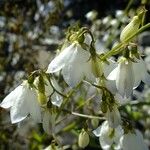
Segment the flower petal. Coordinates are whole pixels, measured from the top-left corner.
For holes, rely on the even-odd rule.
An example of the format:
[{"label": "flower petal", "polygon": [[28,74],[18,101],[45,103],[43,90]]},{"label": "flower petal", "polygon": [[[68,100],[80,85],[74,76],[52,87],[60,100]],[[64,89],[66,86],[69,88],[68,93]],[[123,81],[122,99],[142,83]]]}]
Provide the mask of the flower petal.
[{"label": "flower petal", "polygon": [[134,149],[139,150],[148,150],[148,148],[144,142],[143,137],[139,131],[137,130],[136,129],[135,133],[128,132],[130,133],[124,134],[125,135],[121,138],[120,143],[121,141],[121,145],[123,149],[123,150],[127,150],[131,149],[136,150]]},{"label": "flower petal", "polygon": [[53,105],[60,107],[63,101],[62,97],[59,95],[55,93],[54,93],[51,98],[52,100],[51,101]]},{"label": "flower petal", "polygon": [[[142,69],[144,69],[140,62],[136,62],[138,63],[133,63],[134,79],[134,89],[138,87],[139,86],[142,79],[142,74],[144,70]],[[139,70],[139,68],[140,68],[140,69]]]},{"label": "flower petal", "polygon": [[104,121],[101,127],[100,135],[99,140],[100,144],[102,148],[102,149],[106,150],[110,150],[109,149],[113,143],[113,138],[110,138],[109,135],[109,130],[111,129],[108,124],[108,121]]},{"label": "flower petal", "polygon": [[116,80],[118,71],[118,67],[116,67],[107,77],[108,80]]},{"label": "flower petal", "polygon": [[6,96],[0,105],[0,107],[2,107],[6,109],[12,107],[14,102],[17,98],[18,94],[19,94],[21,89],[22,89],[21,86],[18,86],[17,88],[13,90],[10,94]]},{"label": "flower petal", "polygon": [[124,62],[119,63],[119,66],[117,74],[116,82],[116,86],[118,90],[118,91],[122,96],[127,98],[130,97],[131,93],[132,94],[134,83],[134,75],[133,71],[132,62],[130,61],[129,60],[126,64],[125,60]]},{"label": "flower petal", "polygon": [[100,125],[97,129],[93,130],[93,132],[96,137],[100,137],[101,133],[100,134],[101,130],[101,126]]},{"label": "flower petal", "polygon": [[89,58],[89,53],[82,49],[81,46],[77,45],[76,49],[75,49],[73,54],[70,60],[70,63],[63,68],[62,72],[64,79],[69,86],[73,87],[77,85],[83,78],[85,74],[83,73],[87,71],[87,64],[86,64]]},{"label": "flower petal", "polygon": [[31,115],[32,119],[34,119],[35,122],[40,123],[42,119],[41,118],[41,109],[37,99],[36,92],[36,91],[32,89],[33,90],[29,89],[27,90],[28,98],[29,99],[26,99],[30,115]]},{"label": "flower petal", "polygon": [[[106,77],[117,67],[117,63],[114,61],[110,59],[107,61],[109,61],[109,65],[105,63],[103,63],[103,68],[104,74]],[[113,74],[113,76],[114,76],[114,75]]]},{"label": "flower petal", "polygon": [[115,81],[111,80],[106,80],[105,84],[106,82],[106,86],[114,95],[117,91]]},{"label": "flower petal", "polygon": [[20,95],[17,96],[17,98],[13,104],[13,105],[10,110],[11,118],[11,122],[13,123],[17,123],[25,119],[29,113],[26,101],[26,97],[27,95],[26,90],[24,86],[20,86],[21,90],[20,88]]},{"label": "flower petal", "polygon": [[142,79],[142,80],[145,84],[150,85],[150,73],[149,75],[147,71],[143,76]]},{"label": "flower petal", "polygon": [[47,73],[53,73],[58,71],[62,69],[70,59],[71,58],[75,48],[75,44],[71,44],[70,46],[66,48],[61,52],[60,53],[59,55],[54,58],[51,62],[48,67]]}]

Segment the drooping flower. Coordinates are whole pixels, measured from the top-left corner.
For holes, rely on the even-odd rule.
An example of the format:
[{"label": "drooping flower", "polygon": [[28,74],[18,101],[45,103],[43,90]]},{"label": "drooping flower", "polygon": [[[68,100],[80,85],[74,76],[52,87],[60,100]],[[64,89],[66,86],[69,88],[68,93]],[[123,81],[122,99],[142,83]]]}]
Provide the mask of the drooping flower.
[{"label": "drooping flower", "polygon": [[148,150],[148,148],[146,144],[145,145],[143,137],[140,131],[139,130],[135,130],[135,132],[130,132],[130,131],[126,134],[123,135],[120,140],[120,146],[121,146],[123,150]]},{"label": "drooping flower", "polygon": [[121,95],[124,97],[128,97],[132,94],[132,90],[134,85],[134,78],[133,69],[132,62],[123,57],[121,61],[119,63],[117,67],[108,75],[107,79],[112,80],[116,80],[116,86],[119,93]]},{"label": "drooping flower", "polygon": [[36,122],[41,122],[41,111],[37,98],[36,92],[34,88],[30,87],[29,83],[26,81],[25,81],[15,89],[8,95],[6,96],[0,105],[2,107],[6,109],[10,108],[10,112],[11,122],[13,123],[17,123],[23,120],[29,115],[30,115],[32,119]]},{"label": "drooping flower", "polygon": [[121,58],[117,67],[108,75],[107,79],[112,80],[116,80],[116,86],[118,91],[120,95],[127,98],[131,96],[133,89],[139,86],[140,82],[142,81],[149,85],[150,85],[150,76],[147,71],[146,68],[146,66],[141,57],[139,61],[138,59],[137,62],[133,62],[130,60],[123,57],[124,58]]},{"label": "drooping flower", "polygon": [[118,126],[117,128],[111,128],[109,125],[108,121],[104,121],[101,126],[100,126],[95,130],[92,132],[96,135],[95,136],[99,137],[99,141],[101,146],[103,150],[111,150],[112,145],[114,144],[114,149],[118,149],[120,148],[119,146],[119,142],[121,135],[122,137],[123,131],[121,127],[122,126]]},{"label": "drooping flower", "polygon": [[89,80],[93,80],[94,76],[93,77],[92,71],[90,59],[90,53],[82,48],[76,41],[69,46],[64,49],[59,55],[55,57],[49,65],[48,68],[47,73],[53,73],[61,70],[62,68],[62,74],[64,78],[64,79],[69,86],[73,87],[77,85],[84,77]]}]

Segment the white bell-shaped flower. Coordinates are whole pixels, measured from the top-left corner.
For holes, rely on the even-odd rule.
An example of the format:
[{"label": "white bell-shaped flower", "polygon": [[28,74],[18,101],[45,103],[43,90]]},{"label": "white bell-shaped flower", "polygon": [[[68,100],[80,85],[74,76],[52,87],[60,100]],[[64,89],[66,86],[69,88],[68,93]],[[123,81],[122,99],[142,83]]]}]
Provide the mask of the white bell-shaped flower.
[{"label": "white bell-shaped flower", "polygon": [[120,139],[123,134],[123,130],[122,130],[121,126],[119,126],[116,128],[115,129],[110,127],[108,121],[104,121],[102,125],[100,126],[95,130],[92,132],[96,135],[95,136],[99,137],[100,144],[103,150],[111,150],[112,145],[114,144],[114,149],[118,149],[119,150],[120,146],[119,148],[119,143]]},{"label": "white bell-shaped flower", "polygon": [[67,47],[55,57],[49,65],[48,68],[47,72],[49,73],[53,73],[61,70],[62,68],[62,72],[64,79],[69,86],[73,87],[77,85],[84,77],[89,80],[93,80],[94,76],[93,77],[91,63],[89,59],[90,59],[90,53],[82,48],[79,44],[74,42],[74,43]]},{"label": "white bell-shaped flower", "polygon": [[0,105],[2,107],[6,109],[10,108],[10,112],[11,120],[12,123],[17,123],[23,120],[29,115],[30,115],[32,119],[34,119],[35,122],[41,122],[41,110],[38,102],[36,93],[35,89],[31,88],[28,83],[29,82],[25,81],[15,89],[8,95],[5,98]]},{"label": "white bell-shaped flower", "polygon": [[117,67],[108,75],[107,79],[112,80],[116,80],[116,87],[120,95],[124,96],[122,97],[126,97],[128,98],[132,93],[133,88],[134,84],[134,74],[132,62],[130,60],[123,58],[119,63]]},{"label": "white bell-shaped flower", "polygon": [[139,86],[140,82],[142,81],[147,84],[150,85],[150,76],[147,71],[145,63],[142,59],[141,57],[139,61],[138,59],[137,62],[133,62],[130,60],[123,58],[122,58],[117,67],[108,75],[107,79],[112,80],[116,80],[116,86],[120,95],[127,98],[131,96],[133,89],[134,89]]},{"label": "white bell-shaped flower", "polygon": [[148,148],[146,144],[145,145],[143,137],[140,131],[139,130],[135,130],[135,133],[129,132],[128,133],[123,135],[120,140],[120,145],[123,150],[148,150]]}]

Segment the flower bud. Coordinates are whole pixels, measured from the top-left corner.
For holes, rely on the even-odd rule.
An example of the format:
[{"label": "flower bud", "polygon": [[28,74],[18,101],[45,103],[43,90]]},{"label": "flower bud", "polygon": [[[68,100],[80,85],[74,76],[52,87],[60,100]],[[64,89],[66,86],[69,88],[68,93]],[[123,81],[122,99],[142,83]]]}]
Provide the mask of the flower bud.
[{"label": "flower bud", "polygon": [[83,129],[79,135],[78,139],[78,143],[79,147],[84,148],[89,144],[89,136],[87,132]]},{"label": "flower bud", "polygon": [[96,78],[99,77],[103,76],[102,75],[102,70],[101,72],[102,68],[101,62],[100,64],[96,58],[93,58],[91,61],[93,74],[94,74]]},{"label": "flower bud", "polygon": [[120,40],[123,41],[124,41],[134,34],[134,33],[138,31],[141,21],[138,16],[134,16],[130,23],[123,29],[120,36]]},{"label": "flower bud", "polygon": [[37,89],[36,91],[37,91],[38,100],[41,106],[45,105],[47,102],[47,98],[45,92],[45,85],[44,80],[42,76],[39,76],[35,78],[34,83]]},{"label": "flower bud", "polygon": [[47,101],[47,98],[45,94],[40,92],[36,93],[38,94],[38,100],[41,106],[46,105]]}]

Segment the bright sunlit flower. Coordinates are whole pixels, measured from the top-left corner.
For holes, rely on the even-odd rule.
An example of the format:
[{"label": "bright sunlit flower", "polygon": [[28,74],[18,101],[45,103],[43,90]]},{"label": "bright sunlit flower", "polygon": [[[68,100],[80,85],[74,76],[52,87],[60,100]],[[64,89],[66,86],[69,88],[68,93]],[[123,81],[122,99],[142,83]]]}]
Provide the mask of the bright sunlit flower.
[{"label": "bright sunlit flower", "polygon": [[116,68],[111,72],[107,78],[110,80],[116,80],[116,87],[120,95],[122,95],[124,97],[128,97],[132,94],[132,90],[134,85],[134,77],[133,66],[131,61],[123,57]]},{"label": "bright sunlit flower", "polygon": [[123,150],[148,150],[148,148],[146,144],[145,145],[143,137],[140,131],[139,130],[135,130],[135,133],[129,132],[128,133],[123,135],[120,140],[120,146],[121,146]]},{"label": "bright sunlit flower", "polygon": [[123,57],[122,57],[117,67],[108,75],[107,79],[112,80],[116,80],[116,86],[118,90],[119,94],[120,94],[124,97],[130,97],[134,88],[138,87],[141,81],[145,82],[145,83],[150,85],[150,76],[147,71],[146,68],[146,66],[142,58],[136,62],[132,62],[132,61]]},{"label": "bright sunlit flower", "polygon": [[61,70],[62,68],[62,72],[64,79],[69,86],[73,87],[77,85],[84,77],[89,80],[93,80],[94,76],[93,77],[91,65],[89,58],[90,60],[90,53],[85,50],[77,43],[74,43],[64,49],[59,55],[55,57],[49,65],[48,68],[47,72],[49,73],[53,73]]},{"label": "bright sunlit flower", "polygon": [[30,115],[32,119],[34,119],[35,122],[41,122],[41,110],[38,102],[36,93],[35,89],[31,88],[27,81],[25,81],[20,85],[8,95],[6,97],[2,102],[0,105],[2,107],[6,109],[10,108],[10,112],[11,120],[12,123],[17,123],[23,120],[29,115]]},{"label": "bright sunlit flower", "polygon": [[123,131],[121,127],[122,126],[119,126],[116,128],[115,129],[110,127],[108,121],[105,121],[105,122],[95,130],[92,132],[96,135],[95,136],[99,137],[100,144],[103,150],[110,150],[112,145],[115,144],[114,147],[115,149],[119,149],[119,142],[121,135],[122,137]]}]

